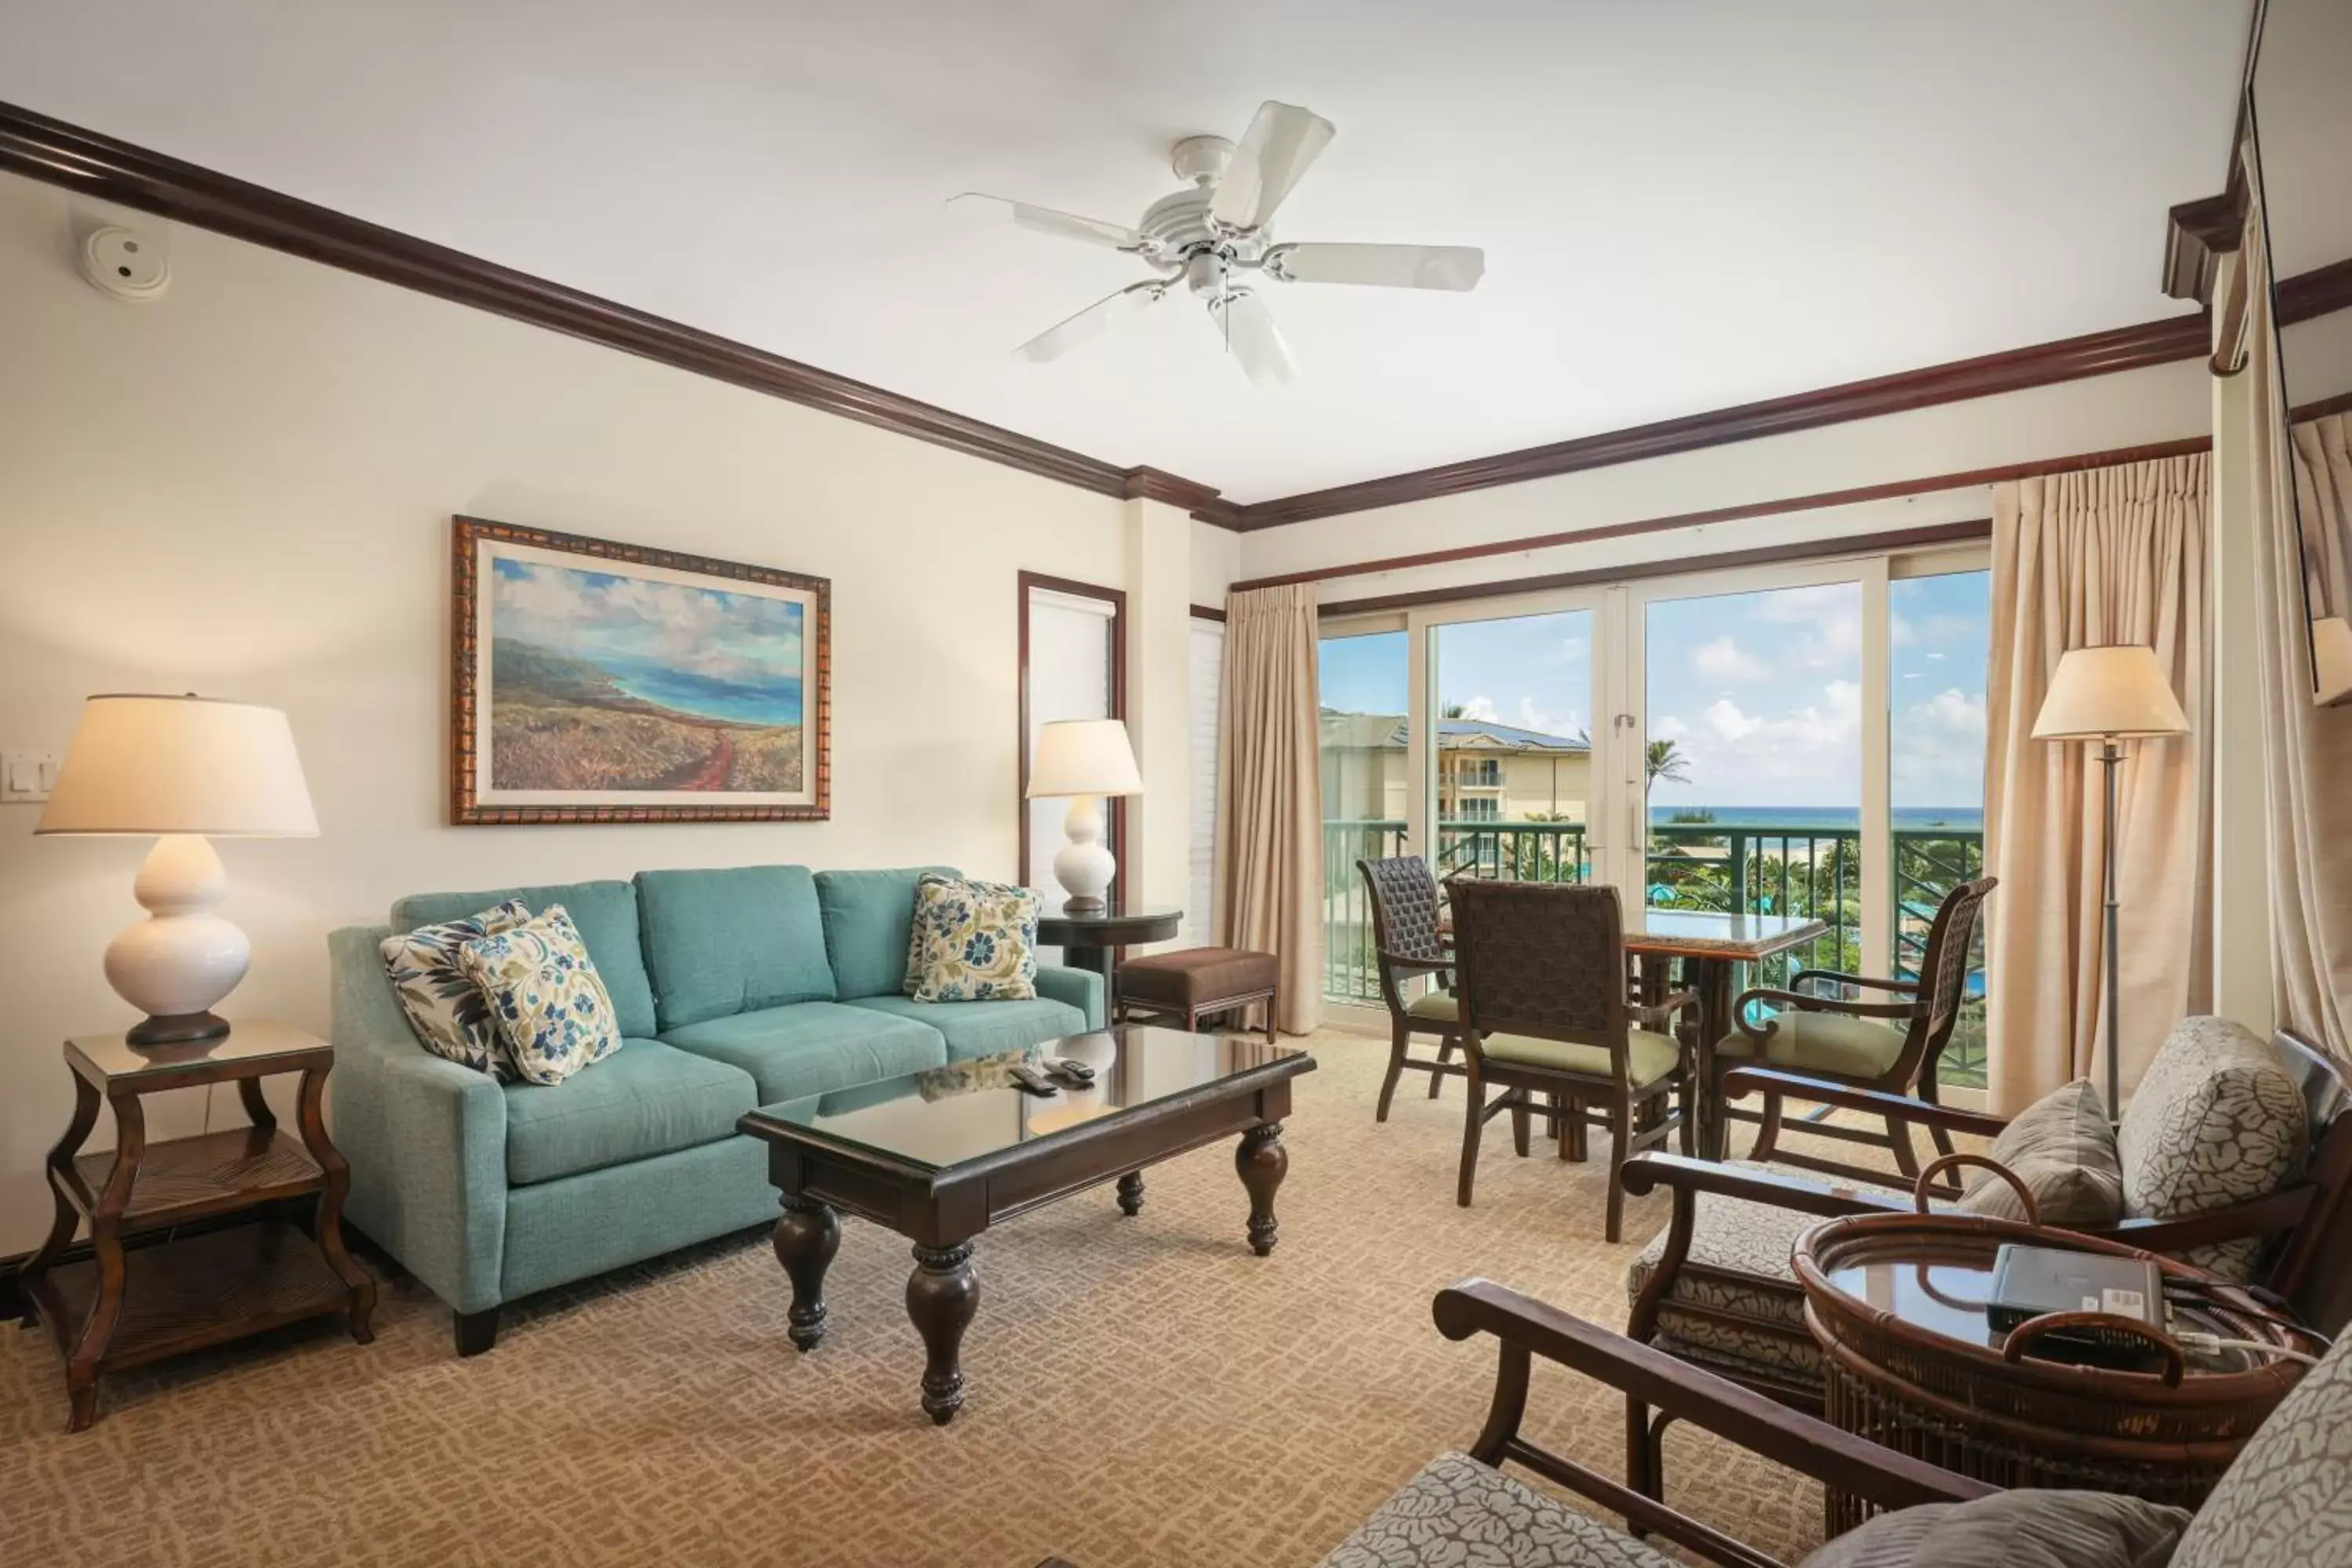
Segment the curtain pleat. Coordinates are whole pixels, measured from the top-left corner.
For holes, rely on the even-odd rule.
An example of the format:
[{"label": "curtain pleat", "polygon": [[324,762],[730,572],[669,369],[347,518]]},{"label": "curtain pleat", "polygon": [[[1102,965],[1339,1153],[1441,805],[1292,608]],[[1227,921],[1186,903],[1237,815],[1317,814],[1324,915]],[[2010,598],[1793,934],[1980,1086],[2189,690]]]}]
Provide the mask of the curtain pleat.
[{"label": "curtain pleat", "polygon": [[1218,884],[1223,890],[1220,941],[1226,945],[1273,953],[1278,962],[1277,1027],[1289,1034],[1307,1034],[1322,1022],[1322,862],[1318,700],[1318,616],[1315,586],[1309,583],[1229,595],[1223,679],[1217,844]]}]

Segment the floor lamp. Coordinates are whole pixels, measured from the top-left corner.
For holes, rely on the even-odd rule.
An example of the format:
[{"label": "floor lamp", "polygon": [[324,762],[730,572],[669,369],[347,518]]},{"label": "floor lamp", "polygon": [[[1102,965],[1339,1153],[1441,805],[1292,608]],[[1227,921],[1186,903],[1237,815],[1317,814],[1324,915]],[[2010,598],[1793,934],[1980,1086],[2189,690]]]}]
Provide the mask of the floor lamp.
[{"label": "floor lamp", "polygon": [[2105,770],[2105,830],[2103,837],[2105,1010],[2106,1049],[2106,1110],[2111,1120],[2120,1116],[2120,982],[2116,879],[2119,741],[2187,733],[2188,721],[2152,648],[2141,644],[2076,648],[2063,653],[2031,733],[2034,740],[2064,742],[2101,742],[2098,758]]}]

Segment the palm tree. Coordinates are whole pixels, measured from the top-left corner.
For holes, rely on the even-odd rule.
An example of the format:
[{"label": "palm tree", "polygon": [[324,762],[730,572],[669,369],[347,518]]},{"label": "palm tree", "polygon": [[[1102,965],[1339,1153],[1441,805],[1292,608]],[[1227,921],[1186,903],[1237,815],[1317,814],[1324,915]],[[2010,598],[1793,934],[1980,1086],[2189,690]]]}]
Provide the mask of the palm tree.
[{"label": "palm tree", "polygon": [[1460,720],[1465,717],[1465,706],[1458,701],[1441,705],[1441,718],[1447,720]]},{"label": "palm tree", "polygon": [[1670,739],[1654,739],[1647,742],[1645,760],[1646,784],[1652,785],[1662,779],[1671,782],[1688,782],[1686,768],[1687,759],[1679,752],[1676,742]]}]

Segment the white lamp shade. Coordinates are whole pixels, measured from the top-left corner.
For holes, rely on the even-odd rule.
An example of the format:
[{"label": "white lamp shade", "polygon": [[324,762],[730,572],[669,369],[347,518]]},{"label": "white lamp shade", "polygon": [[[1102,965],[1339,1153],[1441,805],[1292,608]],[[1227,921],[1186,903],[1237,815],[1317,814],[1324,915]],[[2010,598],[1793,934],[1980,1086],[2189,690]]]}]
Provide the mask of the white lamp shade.
[{"label": "white lamp shade", "polygon": [[2035,740],[2053,741],[2165,736],[2188,732],[2189,721],[2152,648],[2141,644],[2076,648],[2063,655],[2032,731]]},{"label": "white lamp shade", "polygon": [[228,837],[311,837],[319,829],[287,716],[277,709],[185,696],[112,694],[89,697],[37,829],[37,834],[197,835]]},{"label": "white lamp shade", "polygon": [[1031,798],[1088,795],[1121,796],[1140,795],[1143,788],[1126,726],[1119,719],[1051,721],[1040,726],[1026,793]]}]

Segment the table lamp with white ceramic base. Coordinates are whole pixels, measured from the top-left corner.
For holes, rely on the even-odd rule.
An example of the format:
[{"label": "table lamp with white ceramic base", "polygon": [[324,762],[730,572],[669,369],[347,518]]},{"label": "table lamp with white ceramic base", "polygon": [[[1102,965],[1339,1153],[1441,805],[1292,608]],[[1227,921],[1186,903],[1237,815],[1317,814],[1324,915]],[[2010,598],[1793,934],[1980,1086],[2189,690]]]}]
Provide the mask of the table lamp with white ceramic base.
[{"label": "table lamp with white ceramic base", "polygon": [[1103,911],[1117,868],[1114,854],[1104,843],[1103,797],[1138,795],[1143,788],[1126,726],[1119,719],[1050,721],[1040,726],[1026,793],[1029,798],[1070,797],[1071,804],[1064,826],[1069,842],[1055,856],[1053,871],[1066,895],[1064,909],[1072,914]]},{"label": "table lamp with white ceramic base", "polygon": [[2120,969],[2117,881],[2118,770],[2124,755],[2117,742],[2124,739],[2153,739],[2188,732],[2190,725],[2153,649],[2143,644],[2074,648],[2063,653],[2031,733],[2036,741],[2068,742],[2101,742],[2097,759],[2105,768],[2105,811],[2103,842],[2104,927],[2102,954],[2105,985],[2105,1110],[2110,1121],[2120,1118]]},{"label": "table lamp with white ceramic base", "polygon": [[209,837],[313,837],[318,826],[286,716],[278,710],[187,696],[110,694],[89,697],[36,832],[39,835],[152,835],[157,838],[133,881],[134,894],[150,917],[119,934],[107,948],[104,971],[115,991],[147,1016],[125,1035],[133,1046],[153,1047],[215,1038],[228,1033],[228,1023],[211,1011],[245,975],[251,950],[243,931],[215,912],[228,882]]}]

